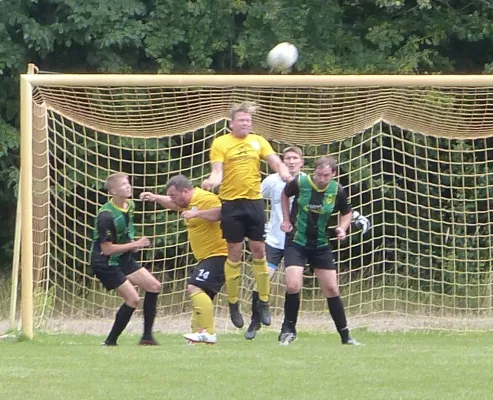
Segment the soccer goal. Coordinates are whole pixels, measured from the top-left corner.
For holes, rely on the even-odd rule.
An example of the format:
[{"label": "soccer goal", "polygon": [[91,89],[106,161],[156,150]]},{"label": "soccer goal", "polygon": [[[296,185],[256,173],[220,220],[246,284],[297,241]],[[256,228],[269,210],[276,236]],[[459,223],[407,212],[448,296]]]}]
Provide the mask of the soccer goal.
[{"label": "soccer goal", "polygon": [[[122,171],[130,175],[136,199],[142,190],[161,192],[170,176],[180,173],[187,175],[198,185],[210,173],[209,150],[213,138],[228,132],[228,113],[233,102],[256,101],[261,106],[254,118],[254,131],[266,137],[278,151],[291,144],[303,148],[307,173],[318,156],[332,154],[339,160],[338,178],[348,192],[353,208],[370,219],[373,227],[364,236],[353,226],[347,241],[333,244],[339,268],[341,289],[351,326],[381,329],[434,329],[475,330],[493,328],[493,76],[321,76],[287,75],[87,75],[33,73],[21,75],[21,224],[21,308],[23,332],[31,338],[35,329],[59,330],[107,328],[121,300],[101,287],[89,269],[90,240],[97,208],[108,199],[102,185],[109,172]],[[186,292],[187,281],[194,264],[183,222],[176,214],[136,200],[136,234],[152,237],[152,246],[139,253],[139,259],[163,284],[159,299],[158,322],[159,330],[188,330],[191,309]],[[329,323],[325,303],[312,272],[306,268],[299,329],[326,329]],[[280,324],[284,295],[282,267],[273,281],[271,301],[275,328]],[[249,253],[245,251],[244,273],[241,279],[241,308],[247,316],[253,283],[249,269]],[[225,294],[220,294],[216,300],[218,330],[232,329],[227,313]]]}]

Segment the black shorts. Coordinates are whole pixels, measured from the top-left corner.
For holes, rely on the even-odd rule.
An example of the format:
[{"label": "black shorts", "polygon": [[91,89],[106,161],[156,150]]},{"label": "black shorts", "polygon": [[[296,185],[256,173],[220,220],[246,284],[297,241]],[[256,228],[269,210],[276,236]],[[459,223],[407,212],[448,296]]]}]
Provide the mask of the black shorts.
[{"label": "black shorts", "polygon": [[223,232],[223,238],[229,243],[238,243],[243,242],[244,238],[246,237],[254,241],[265,241],[265,208],[263,199],[254,200],[246,199],[238,199],[236,200],[226,200],[222,201],[221,222],[221,228]]},{"label": "black shorts", "polygon": [[201,289],[209,295],[213,299],[215,296],[221,289],[225,282],[224,266],[227,256],[213,256],[200,261],[195,267],[189,280],[189,284],[193,285]]},{"label": "black shorts", "polygon": [[273,247],[267,244],[266,245],[266,257],[269,269],[270,268],[276,270],[279,266],[283,257],[284,257],[284,250]]},{"label": "black shorts", "polygon": [[309,265],[311,269],[336,269],[336,265],[333,256],[331,247],[327,246],[320,248],[307,248],[287,240],[284,253],[285,257],[284,264],[285,262],[285,267],[294,266],[303,266]]},{"label": "black shorts", "polygon": [[109,291],[117,288],[123,284],[127,280],[127,276],[143,267],[132,258],[130,258],[124,264],[120,266],[116,265],[100,264],[93,264],[92,267],[93,271],[96,276],[101,282],[104,287]]}]

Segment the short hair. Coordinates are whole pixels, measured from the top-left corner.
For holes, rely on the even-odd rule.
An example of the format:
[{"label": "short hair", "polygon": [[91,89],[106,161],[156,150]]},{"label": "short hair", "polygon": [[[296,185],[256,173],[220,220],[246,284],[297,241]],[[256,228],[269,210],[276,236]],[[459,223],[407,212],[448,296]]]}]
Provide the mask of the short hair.
[{"label": "short hair", "polygon": [[254,102],[246,101],[239,104],[234,104],[231,109],[230,112],[230,116],[231,120],[234,120],[237,113],[243,112],[248,114],[253,115],[257,112],[260,107],[259,105]]},{"label": "short hair", "polygon": [[166,191],[170,189],[169,188],[173,186],[175,187],[177,191],[181,192],[185,189],[193,189],[193,186],[189,178],[184,175],[180,174],[173,177],[168,181],[165,187]]},{"label": "short hair", "polygon": [[323,168],[330,166],[333,172],[334,171],[335,172],[337,168],[337,160],[332,156],[322,156],[315,161],[314,169]]},{"label": "short hair", "polygon": [[300,147],[296,146],[290,146],[282,150],[283,157],[286,153],[291,152],[295,153],[301,157],[303,157],[303,152]]},{"label": "short hair", "polygon": [[128,176],[127,174],[121,172],[117,172],[117,173],[110,174],[107,178],[104,186],[106,191],[110,192],[109,191],[114,188],[115,185],[122,180],[129,177]]}]

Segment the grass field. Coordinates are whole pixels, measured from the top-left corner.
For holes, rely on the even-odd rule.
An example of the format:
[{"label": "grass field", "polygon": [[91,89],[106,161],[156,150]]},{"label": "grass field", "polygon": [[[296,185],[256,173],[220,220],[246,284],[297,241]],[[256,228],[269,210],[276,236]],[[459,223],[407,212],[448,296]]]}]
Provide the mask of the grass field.
[{"label": "grass field", "polygon": [[138,347],[138,336],[122,336],[118,348],[102,348],[98,346],[103,337],[86,335],[38,334],[33,341],[0,341],[0,391],[2,400],[25,399],[45,400],[64,399],[219,399],[314,400],[323,399],[493,399],[493,335],[484,333],[453,334],[441,333],[407,333],[379,334],[361,331],[354,335],[366,345],[358,347],[341,346],[336,334],[301,333],[298,340],[288,347],[279,346],[276,341],[277,335],[272,332],[261,332],[256,340],[247,343],[240,334],[221,335],[218,344],[212,346],[200,345],[188,346],[180,335],[158,335],[161,347]]}]

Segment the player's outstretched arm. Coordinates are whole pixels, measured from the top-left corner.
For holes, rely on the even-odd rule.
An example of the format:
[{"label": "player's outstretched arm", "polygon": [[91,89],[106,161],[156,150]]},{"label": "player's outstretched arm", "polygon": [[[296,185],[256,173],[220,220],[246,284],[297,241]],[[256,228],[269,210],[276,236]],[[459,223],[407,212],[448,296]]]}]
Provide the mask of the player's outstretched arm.
[{"label": "player's outstretched arm", "polygon": [[211,191],[222,183],[223,177],[223,162],[213,162],[212,165],[212,171],[210,175],[207,179],[203,181],[202,186],[203,189]]},{"label": "player's outstretched arm", "polygon": [[212,222],[217,222],[221,220],[221,207],[214,207],[209,209],[203,210],[187,210],[182,212],[181,216],[186,219],[195,218],[200,218]]},{"label": "player's outstretched arm", "polygon": [[364,234],[370,229],[371,225],[371,224],[368,218],[362,215],[358,212],[357,211],[353,211],[352,213],[352,217],[351,222],[355,224],[354,225],[360,229],[361,229],[361,233]]},{"label": "player's outstretched arm", "polygon": [[163,207],[172,210],[178,211],[180,208],[173,202],[169,196],[165,195],[161,195],[155,194],[151,192],[142,192],[139,196],[140,200],[154,202],[159,204]]},{"label": "player's outstretched arm", "polygon": [[289,182],[295,178],[292,175],[289,171],[286,165],[285,165],[277,154],[270,154],[270,155],[266,157],[266,160],[269,165],[274,171],[278,173],[281,178],[284,182]]}]

